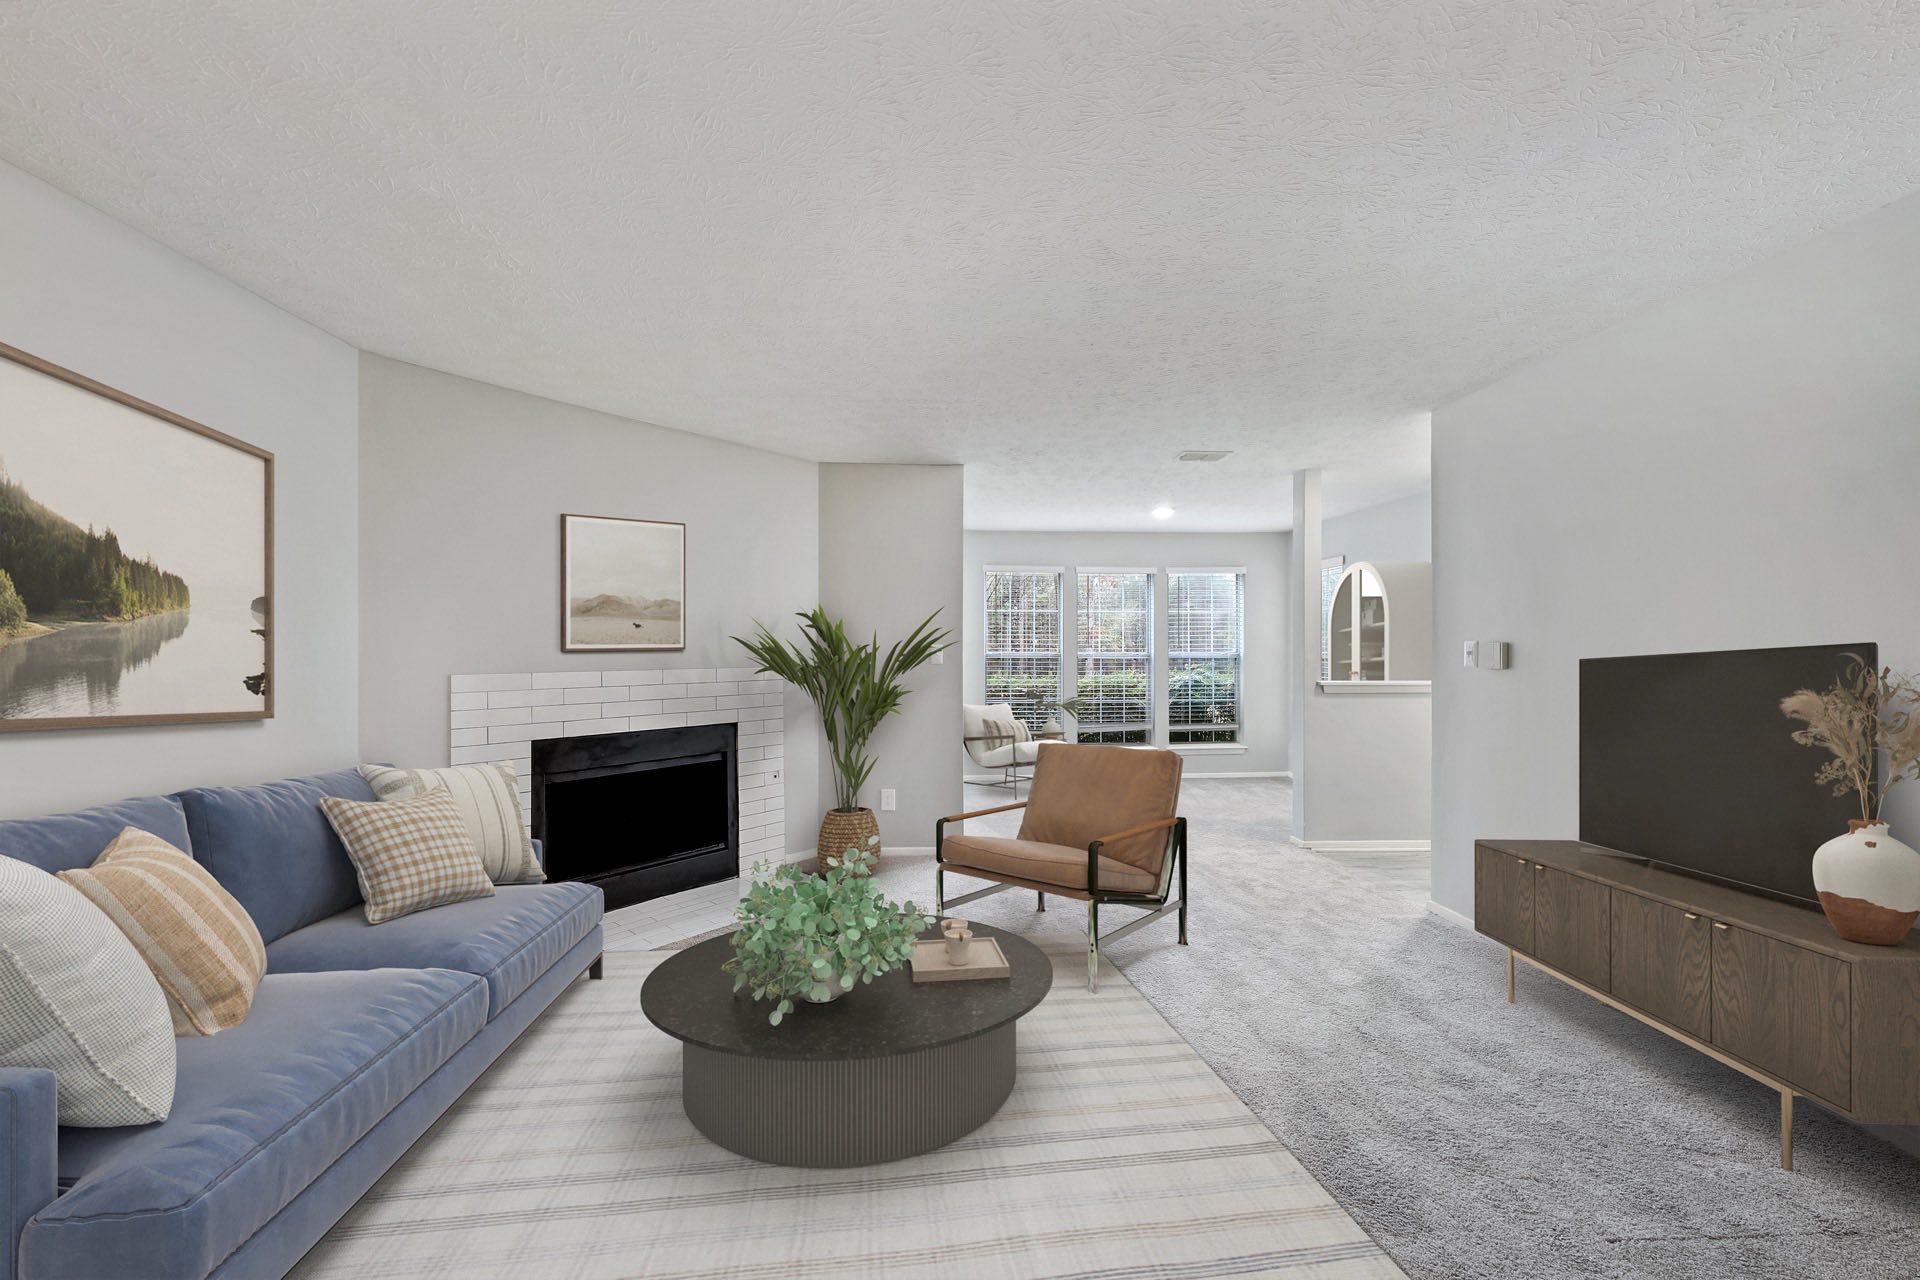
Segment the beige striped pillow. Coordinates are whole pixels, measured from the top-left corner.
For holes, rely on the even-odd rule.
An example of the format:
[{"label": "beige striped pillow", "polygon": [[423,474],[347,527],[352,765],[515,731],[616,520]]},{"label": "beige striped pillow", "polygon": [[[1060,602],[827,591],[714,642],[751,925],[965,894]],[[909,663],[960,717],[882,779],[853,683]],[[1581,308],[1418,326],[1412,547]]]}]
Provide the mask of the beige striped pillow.
[{"label": "beige striped pillow", "polygon": [[544,880],[544,872],[534,853],[519,798],[516,775],[510,763],[498,762],[436,769],[406,769],[363,764],[358,769],[380,801],[412,798],[442,786],[448,791],[465,820],[490,880],[497,885]]},{"label": "beige striped pillow", "polygon": [[244,1022],[267,967],[263,938],[245,910],[204,868],[162,838],[128,826],[88,868],[59,872],[59,876],[99,907],[130,940],[165,992],[175,1035],[211,1035]]},{"label": "beige striped pillow", "polygon": [[406,800],[364,802],[324,796],[319,803],[354,863],[365,902],[367,923],[376,924],[424,909],[494,895],[494,889],[461,813],[449,792],[442,787]]}]

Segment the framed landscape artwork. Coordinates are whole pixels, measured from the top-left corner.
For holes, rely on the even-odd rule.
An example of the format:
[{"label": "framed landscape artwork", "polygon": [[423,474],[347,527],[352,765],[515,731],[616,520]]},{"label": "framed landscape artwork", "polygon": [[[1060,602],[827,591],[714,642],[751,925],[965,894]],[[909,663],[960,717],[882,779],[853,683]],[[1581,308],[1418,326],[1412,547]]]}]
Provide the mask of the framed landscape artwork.
[{"label": "framed landscape artwork", "polygon": [[0,732],[267,719],[273,715],[272,561],[273,461],[271,453],[0,343]]},{"label": "framed landscape artwork", "polygon": [[684,650],[685,646],[685,525],[680,523],[567,514],[562,516],[563,652]]}]

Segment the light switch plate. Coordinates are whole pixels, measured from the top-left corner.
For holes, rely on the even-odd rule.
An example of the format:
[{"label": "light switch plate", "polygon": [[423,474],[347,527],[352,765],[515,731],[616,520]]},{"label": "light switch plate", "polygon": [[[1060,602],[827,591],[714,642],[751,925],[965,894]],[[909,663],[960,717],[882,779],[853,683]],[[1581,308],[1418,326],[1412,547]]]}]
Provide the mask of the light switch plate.
[{"label": "light switch plate", "polygon": [[1463,643],[1463,667],[1472,668],[1477,665],[1478,641],[1468,640]]}]

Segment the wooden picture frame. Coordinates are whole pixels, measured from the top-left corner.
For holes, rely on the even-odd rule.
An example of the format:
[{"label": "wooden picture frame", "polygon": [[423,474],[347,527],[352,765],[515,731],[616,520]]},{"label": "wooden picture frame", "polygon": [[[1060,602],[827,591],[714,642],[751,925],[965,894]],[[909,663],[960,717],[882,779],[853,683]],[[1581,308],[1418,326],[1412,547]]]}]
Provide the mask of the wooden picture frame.
[{"label": "wooden picture frame", "polygon": [[679,522],[570,514],[561,516],[561,647],[563,652],[674,652],[686,649],[686,524]]},{"label": "wooden picture frame", "polygon": [[274,456],[271,452],[16,348],[0,343],[0,573],[12,569],[0,591],[0,732],[153,726],[271,719],[275,714],[274,611]]}]

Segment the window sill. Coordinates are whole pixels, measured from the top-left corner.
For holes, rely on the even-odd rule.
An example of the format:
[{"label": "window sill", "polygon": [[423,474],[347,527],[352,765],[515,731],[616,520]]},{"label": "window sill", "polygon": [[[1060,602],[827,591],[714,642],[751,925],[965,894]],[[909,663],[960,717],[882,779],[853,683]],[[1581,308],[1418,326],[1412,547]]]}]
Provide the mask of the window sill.
[{"label": "window sill", "polygon": [[1343,681],[1320,680],[1316,683],[1322,693],[1341,695],[1430,695],[1433,682],[1419,680]]},{"label": "window sill", "polygon": [[1169,749],[1179,755],[1206,755],[1210,754],[1225,755],[1245,754],[1248,749],[1244,744],[1220,743],[1210,744],[1173,744]]}]

